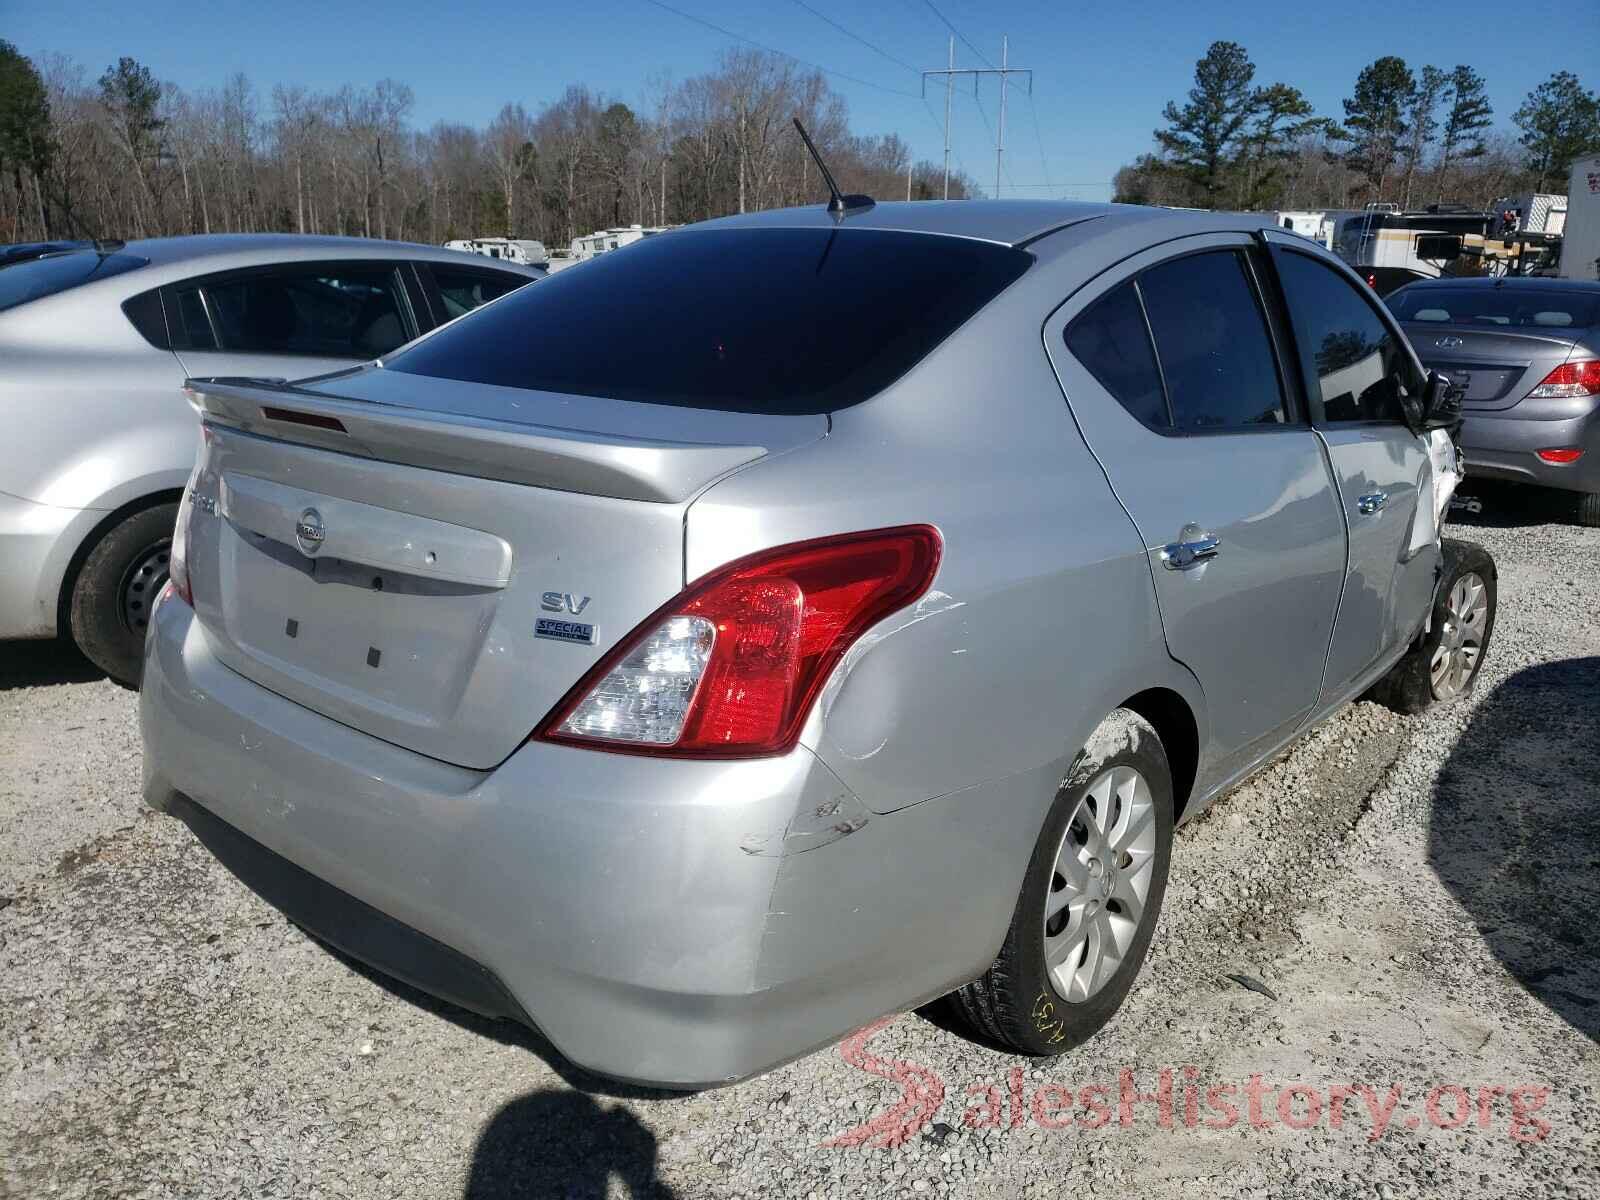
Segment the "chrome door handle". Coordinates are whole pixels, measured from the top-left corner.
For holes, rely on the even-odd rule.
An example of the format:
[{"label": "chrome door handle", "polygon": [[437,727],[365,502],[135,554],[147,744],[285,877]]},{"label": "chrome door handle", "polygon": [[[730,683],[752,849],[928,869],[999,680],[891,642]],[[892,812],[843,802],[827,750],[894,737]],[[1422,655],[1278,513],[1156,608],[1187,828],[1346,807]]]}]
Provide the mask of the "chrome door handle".
[{"label": "chrome door handle", "polygon": [[1218,555],[1222,541],[1220,537],[1206,532],[1199,527],[1191,524],[1186,526],[1180,534],[1180,540],[1166,545],[1159,551],[1162,564],[1169,570],[1183,570]]},{"label": "chrome door handle", "polygon": [[1372,515],[1384,509],[1388,503],[1389,497],[1387,493],[1382,491],[1358,497],[1358,512],[1364,515]]}]

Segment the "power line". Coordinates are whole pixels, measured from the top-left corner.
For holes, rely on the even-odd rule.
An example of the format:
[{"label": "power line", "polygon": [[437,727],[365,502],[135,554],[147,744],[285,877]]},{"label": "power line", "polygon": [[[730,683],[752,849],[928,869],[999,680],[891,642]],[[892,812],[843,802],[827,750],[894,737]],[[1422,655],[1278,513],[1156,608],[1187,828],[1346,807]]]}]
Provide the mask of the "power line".
[{"label": "power line", "polygon": [[[920,76],[920,71],[867,39],[855,33],[802,0],[793,0],[798,6],[846,36],[870,49],[888,61]],[[940,129],[937,117],[923,96],[922,98],[924,108],[936,130]]]},{"label": "power line", "polygon": [[[946,156],[946,177],[948,181],[948,162],[950,154],[950,115],[954,81],[957,76],[971,76],[974,81],[974,99],[985,127],[995,137],[995,196],[999,195],[1002,183],[1006,100],[1005,83],[1010,75],[1027,75],[1031,94],[1033,72],[1029,69],[1009,67],[1008,39],[1003,39],[1002,62],[1000,68],[956,68],[955,63],[955,35],[949,39],[949,66],[945,68],[924,70],[922,74],[925,94],[927,80],[931,77],[944,79],[946,86],[945,150]],[[990,75],[998,77],[1001,83],[999,120],[997,127],[991,127],[978,95],[981,78]],[[931,9],[931,0],[927,0]]]},{"label": "power line", "polygon": [[932,0],[924,0],[925,4],[946,27],[959,40],[988,67],[993,68],[993,63],[945,17],[943,13],[933,4]]},{"label": "power line", "polygon": [[921,99],[919,95],[889,87],[842,72],[833,70],[736,33],[712,22],[672,6],[661,0],[645,0],[656,7],[709,29],[725,37],[735,40],[828,75],[883,92],[916,100]]},{"label": "power line", "polygon": [[[828,68],[740,34],[660,0],[646,0],[653,6],[708,29],[722,36],[767,52],[830,76],[893,95],[920,100],[936,130],[940,129],[939,121],[925,95],[917,95]],[[842,25],[802,0],[795,0],[796,4],[843,34],[860,43],[896,65],[920,75],[917,69]],[[953,154],[962,175],[970,175],[958,151]],[[971,48],[971,44],[957,30],[955,35]],[[983,55],[974,48],[981,60]],[[944,20],[935,8],[934,13]]]},{"label": "power line", "polygon": [[[1031,83],[1027,89],[1004,73],[1001,77],[1002,85],[1015,88],[1029,97],[1030,111],[1040,152],[1041,168],[1048,181],[1049,171],[1036,110],[1032,100]],[[938,8],[931,0],[923,0],[926,6],[943,25],[988,67],[993,68],[993,64]],[[1005,175],[1009,184],[1010,178],[1008,168]],[[987,129],[989,120],[985,114],[984,118]],[[990,129],[991,138],[994,132]]]},{"label": "power line", "polygon": [[[989,137],[998,143],[993,125],[990,121],[977,93],[974,92],[974,101]],[[1007,185],[1014,186],[1009,171],[1009,164],[1004,164],[1004,174]],[[996,199],[999,199],[997,179]]]},{"label": "power line", "polygon": [[891,54],[872,42],[850,30],[802,0],[793,0],[797,5],[851,39],[865,46],[890,62],[920,76],[920,71],[903,60]]},{"label": "power line", "polygon": [[1028,96],[1030,111],[1038,145],[1042,172],[1048,184],[1050,174],[1037,111],[1030,91]]},{"label": "power line", "polygon": [[[923,105],[934,125],[936,130],[943,132],[937,115],[928,100],[924,96]],[[952,149],[952,154],[958,168],[964,176],[969,175],[958,150]]]},{"label": "power line", "polygon": [[974,91],[974,102],[989,138],[992,142],[995,136],[994,129],[981,102],[979,95]]}]

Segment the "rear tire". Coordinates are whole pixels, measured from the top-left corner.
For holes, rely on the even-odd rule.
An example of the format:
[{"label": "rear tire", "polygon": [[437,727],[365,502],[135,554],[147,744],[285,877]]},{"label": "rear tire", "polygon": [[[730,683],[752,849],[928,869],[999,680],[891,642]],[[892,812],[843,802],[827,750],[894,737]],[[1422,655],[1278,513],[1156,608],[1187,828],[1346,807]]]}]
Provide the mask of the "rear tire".
[{"label": "rear tire", "polygon": [[1125,999],[1148,952],[1166,886],[1172,844],[1174,809],[1170,768],[1160,739],[1148,722],[1128,709],[1117,709],[1096,730],[1059,789],[1033,853],[1010,928],[997,960],[982,977],[952,994],[954,1012],[978,1035],[1023,1054],[1057,1055],[1084,1042],[1106,1023]]},{"label": "rear tire", "polygon": [[1494,560],[1484,548],[1475,543],[1447,537],[1442,540],[1443,572],[1436,594],[1429,630],[1370,692],[1373,699],[1402,714],[1418,715],[1436,704],[1453,702],[1471,693],[1490,645],[1497,607],[1497,574]]},{"label": "rear tire", "polygon": [[86,657],[118,683],[137,688],[141,674],[145,632],[149,614],[168,577],[168,557],[178,510],[177,503],[165,503],[134,513],[106,531],[81,565],[70,596],[70,634]]},{"label": "rear tire", "polygon": [[1600,493],[1583,493],[1578,495],[1576,506],[1576,517],[1579,524],[1586,527],[1600,527]]}]

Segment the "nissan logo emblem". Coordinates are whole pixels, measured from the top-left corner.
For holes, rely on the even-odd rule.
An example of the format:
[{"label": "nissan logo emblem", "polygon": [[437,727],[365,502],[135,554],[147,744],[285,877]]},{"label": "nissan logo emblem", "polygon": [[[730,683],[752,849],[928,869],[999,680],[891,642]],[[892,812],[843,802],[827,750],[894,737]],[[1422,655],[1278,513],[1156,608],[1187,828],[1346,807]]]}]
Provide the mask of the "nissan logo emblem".
[{"label": "nissan logo emblem", "polygon": [[296,542],[300,550],[307,556],[312,556],[319,550],[325,539],[326,531],[322,516],[313,508],[308,508],[300,515],[295,528]]}]

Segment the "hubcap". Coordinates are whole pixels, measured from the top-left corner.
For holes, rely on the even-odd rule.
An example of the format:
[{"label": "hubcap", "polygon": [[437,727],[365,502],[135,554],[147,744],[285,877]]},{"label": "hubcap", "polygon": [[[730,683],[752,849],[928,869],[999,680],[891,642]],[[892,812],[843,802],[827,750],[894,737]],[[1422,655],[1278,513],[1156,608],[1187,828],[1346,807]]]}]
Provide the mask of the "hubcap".
[{"label": "hubcap", "polygon": [[135,558],[124,578],[120,593],[122,618],[129,632],[142,637],[148,624],[151,609],[169,577],[170,539],[156,544]]},{"label": "hubcap", "polygon": [[1156,850],[1154,802],[1146,779],[1132,767],[1116,766],[1093,778],[1072,816],[1058,848],[1045,905],[1044,936],[1046,967],[1059,994],[1069,1001],[1082,1002],[1103,988],[1124,960],[1144,918]]},{"label": "hubcap", "polygon": [[1486,584],[1478,574],[1469,572],[1457,579],[1448,595],[1440,641],[1431,660],[1430,671],[1433,698],[1440,700],[1449,699],[1459,694],[1471,680],[1481,658],[1488,615]]}]

